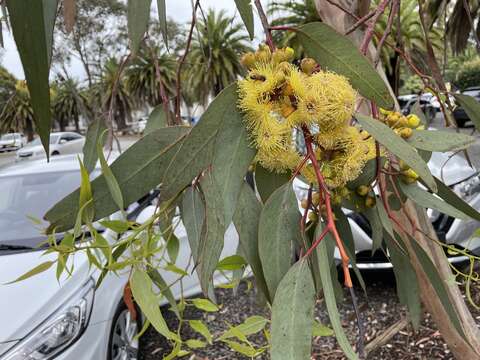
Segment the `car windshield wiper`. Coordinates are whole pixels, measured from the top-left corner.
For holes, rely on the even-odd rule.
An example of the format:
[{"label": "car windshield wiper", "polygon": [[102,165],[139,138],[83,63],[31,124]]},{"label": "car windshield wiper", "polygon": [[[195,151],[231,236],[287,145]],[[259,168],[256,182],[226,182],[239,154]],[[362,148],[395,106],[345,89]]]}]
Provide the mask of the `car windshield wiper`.
[{"label": "car windshield wiper", "polygon": [[0,244],[0,251],[7,251],[26,250],[30,250],[34,249],[33,247],[22,245],[4,244]]}]

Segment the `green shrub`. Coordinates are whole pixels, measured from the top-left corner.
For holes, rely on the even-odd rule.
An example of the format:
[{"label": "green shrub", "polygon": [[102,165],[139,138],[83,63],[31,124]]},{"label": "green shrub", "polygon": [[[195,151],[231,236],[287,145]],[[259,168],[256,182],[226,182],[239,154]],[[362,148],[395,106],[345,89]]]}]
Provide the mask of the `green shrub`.
[{"label": "green shrub", "polygon": [[480,58],[478,57],[474,59],[464,63],[460,68],[459,72],[457,74],[456,78],[455,85],[462,90],[463,90],[469,87],[476,86],[480,86]]}]

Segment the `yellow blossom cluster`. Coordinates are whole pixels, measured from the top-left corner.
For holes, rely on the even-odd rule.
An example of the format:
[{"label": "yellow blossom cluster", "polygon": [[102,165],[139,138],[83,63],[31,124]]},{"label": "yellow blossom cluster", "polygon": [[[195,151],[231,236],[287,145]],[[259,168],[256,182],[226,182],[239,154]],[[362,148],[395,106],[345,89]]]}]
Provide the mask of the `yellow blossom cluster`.
[{"label": "yellow blossom cluster", "polygon": [[[302,160],[302,156],[297,150],[294,139],[294,130],[301,131],[304,126],[313,134],[313,143],[316,155],[327,184],[331,188],[343,187],[347,182],[358,177],[367,160],[375,157],[375,145],[371,136],[366,136],[350,123],[354,109],[356,94],[346,78],[332,72],[320,70],[313,59],[305,58],[301,62],[299,67],[291,63],[295,52],[290,48],[279,49],[272,53],[268,47],[262,46],[254,53],[246,53],[241,62],[248,68],[248,76],[239,82],[239,106],[245,115],[245,120],[253,144],[258,150],[256,161],[269,170],[280,172],[295,169]],[[311,164],[307,164],[301,172],[310,182],[317,183]]]}]

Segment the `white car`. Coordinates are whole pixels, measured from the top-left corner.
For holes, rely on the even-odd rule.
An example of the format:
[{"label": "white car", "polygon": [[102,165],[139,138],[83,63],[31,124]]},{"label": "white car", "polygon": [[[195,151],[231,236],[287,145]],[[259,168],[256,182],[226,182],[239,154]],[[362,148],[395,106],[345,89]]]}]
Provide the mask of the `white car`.
[{"label": "white car", "polygon": [[[37,246],[45,237],[27,215],[41,218],[50,207],[80,185],[79,160],[73,155],[53,157],[49,164],[42,160],[17,163],[0,169],[0,270],[0,359],[5,360],[44,359],[71,360],[135,360],[138,354],[138,342],[135,338],[142,326],[141,320],[133,321],[123,302],[123,293],[128,275],[124,273],[118,276],[111,274],[106,277],[99,288],[94,288],[100,272],[90,267],[86,256],[79,254],[74,257],[75,269],[71,278],[62,277],[57,283],[55,266],[38,275],[17,283],[6,284],[43,262],[56,259],[55,254],[42,255],[45,249]],[[152,194],[131,205],[127,212],[140,222],[156,209],[151,202],[156,195]],[[192,296],[201,292],[196,274],[184,278],[181,285],[179,281],[171,289],[176,299],[180,297],[182,284],[184,296]],[[175,232],[180,241],[180,248],[176,266],[186,268],[191,253],[184,227],[180,223]],[[237,250],[238,237],[232,225],[227,231],[223,256],[233,255]],[[167,284],[173,283],[178,276],[170,272],[162,273]],[[117,241],[117,235],[106,229],[102,235],[109,241]],[[219,276],[214,280],[217,284],[225,280]],[[100,173],[97,168],[92,177]]]},{"label": "white car", "polygon": [[[50,134],[50,156],[69,154],[76,154],[81,153],[86,139],[80,134],[73,132],[58,132]],[[17,160],[45,158],[46,154],[42,144],[40,138],[37,138],[29,143],[23,148],[17,152]]]},{"label": "white car", "polygon": [[20,133],[8,133],[10,134],[5,134],[0,137],[0,152],[13,151],[17,150],[23,147],[26,143],[26,139],[24,135]]}]

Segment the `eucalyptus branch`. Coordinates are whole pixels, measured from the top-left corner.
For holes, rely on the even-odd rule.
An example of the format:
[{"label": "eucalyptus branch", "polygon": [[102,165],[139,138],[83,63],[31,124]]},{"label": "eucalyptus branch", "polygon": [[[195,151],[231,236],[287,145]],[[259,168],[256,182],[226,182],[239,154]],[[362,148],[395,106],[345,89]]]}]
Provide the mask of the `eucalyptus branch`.
[{"label": "eucalyptus branch", "polygon": [[257,9],[259,17],[260,17],[261,23],[265,33],[266,39],[266,43],[272,51],[276,48],[275,47],[269,25],[268,19],[260,1],[261,0],[254,0],[254,3]]}]

